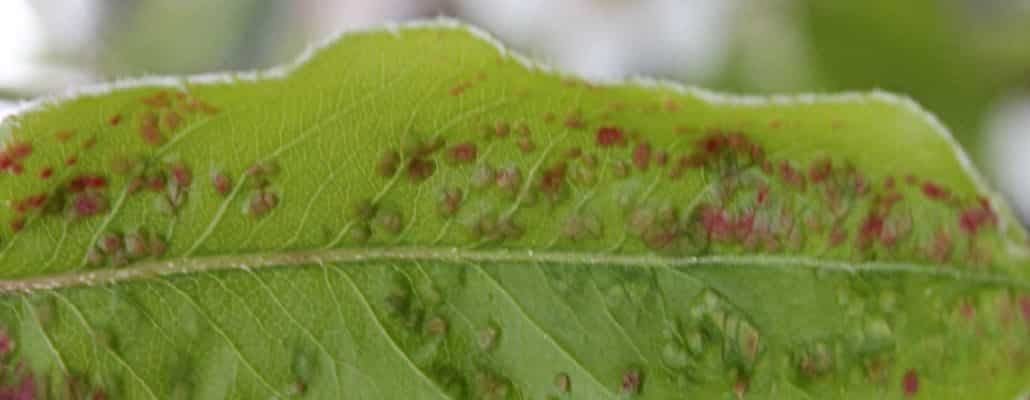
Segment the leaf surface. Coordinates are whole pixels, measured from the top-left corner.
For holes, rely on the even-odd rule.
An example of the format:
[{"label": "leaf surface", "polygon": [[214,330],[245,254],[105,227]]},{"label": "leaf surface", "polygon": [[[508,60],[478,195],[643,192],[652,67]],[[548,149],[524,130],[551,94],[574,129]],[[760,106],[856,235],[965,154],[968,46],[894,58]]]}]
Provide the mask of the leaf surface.
[{"label": "leaf surface", "polygon": [[291,398],[758,398],[1012,398],[1027,389],[1030,315],[1024,236],[1005,204],[986,188],[940,124],[908,100],[882,93],[780,98],[727,97],[660,82],[595,83],[549,72],[504,51],[472,29],[448,22],[345,35],[287,70],[142,82],[37,104],[3,121],[1,157],[0,309],[3,393],[34,393],[37,398]]}]

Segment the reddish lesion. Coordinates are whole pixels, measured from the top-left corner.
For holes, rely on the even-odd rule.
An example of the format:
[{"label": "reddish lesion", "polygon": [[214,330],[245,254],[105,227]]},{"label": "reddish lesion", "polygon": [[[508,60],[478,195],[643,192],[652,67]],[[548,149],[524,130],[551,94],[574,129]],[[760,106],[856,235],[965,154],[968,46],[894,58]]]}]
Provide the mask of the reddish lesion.
[{"label": "reddish lesion", "polygon": [[[100,136],[94,134],[82,139],[60,164],[43,165],[32,175],[44,182],[54,182],[51,187],[39,193],[9,201],[11,212],[8,223],[11,232],[22,232],[34,213],[45,219],[53,215],[62,216],[69,222],[109,212],[108,185],[114,175],[126,177],[128,194],[134,194],[144,187],[156,192],[169,192],[175,206],[181,206],[185,188],[190,186],[192,178],[189,163],[179,160],[142,171],[136,168],[140,160],[118,157],[109,170],[85,172],[77,171],[80,157],[90,155],[100,142]],[[127,115],[137,123],[135,131],[146,145],[155,146],[162,144],[194,114],[216,114],[219,109],[191,94],[177,91],[158,90],[139,99],[142,107],[132,112],[110,114],[103,122],[103,129],[118,129]],[[0,171],[16,176],[24,173],[29,157],[33,156],[34,145],[27,140],[12,140],[0,146]],[[68,145],[77,135],[77,129],[62,129],[52,135],[57,145]]]},{"label": "reddish lesion", "polygon": [[0,172],[6,172],[12,175],[21,175],[24,171],[24,159],[33,153],[33,147],[31,143],[27,141],[14,141],[4,145],[0,150]]},{"label": "reddish lesion", "polygon": [[[676,134],[695,136],[686,151],[662,145],[629,128],[609,122],[590,121],[575,109],[564,117],[566,128],[593,127],[590,135],[531,159],[540,166],[532,171],[525,205],[530,209],[537,198],[550,200],[550,211],[584,193],[565,189],[570,185],[582,185],[594,192],[599,179],[627,180],[646,175],[671,183],[687,173],[699,174],[712,183],[714,191],[691,209],[673,207],[661,212],[670,215],[660,222],[632,218],[649,213],[628,213],[622,216],[631,233],[652,250],[672,251],[684,248],[677,243],[691,241],[690,251],[713,251],[712,244],[728,250],[739,245],[748,251],[761,249],[768,252],[840,249],[854,253],[858,258],[905,258],[943,263],[960,260],[984,265],[986,258],[978,256],[991,241],[986,228],[997,224],[997,217],[986,198],[968,199],[943,184],[907,175],[907,186],[899,185],[893,176],[873,180],[848,161],[822,154],[809,161],[770,158],[764,146],[747,133],[718,129],[700,130],[684,125],[677,125]],[[523,121],[494,120],[481,125],[485,134],[444,146],[444,137],[418,141],[402,149],[387,149],[374,167],[378,175],[389,179],[402,172],[411,184],[419,185],[429,181],[438,168],[460,168],[474,163],[477,168],[467,171],[474,190],[455,195],[454,188],[441,186],[441,218],[458,218],[457,198],[466,201],[490,190],[516,195],[524,188],[519,162],[486,159],[477,149],[484,141],[498,141],[516,151],[527,152],[530,127]],[[914,193],[921,193],[930,203],[919,205],[918,212],[952,214],[944,218],[914,219]],[[555,112],[544,113],[543,124],[554,123],[559,117]],[[491,221],[491,215],[471,216],[471,220]],[[498,171],[489,168],[490,164],[507,165]],[[600,173],[599,158],[603,158],[605,174]],[[585,139],[591,142],[585,147],[575,143]],[[969,251],[955,250],[968,244]],[[475,224],[469,228],[474,231],[482,228]],[[558,220],[575,220],[568,215]],[[490,169],[489,177],[480,172]],[[435,150],[443,148],[440,158]],[[507,216],[513,221],[518,214]]]}]

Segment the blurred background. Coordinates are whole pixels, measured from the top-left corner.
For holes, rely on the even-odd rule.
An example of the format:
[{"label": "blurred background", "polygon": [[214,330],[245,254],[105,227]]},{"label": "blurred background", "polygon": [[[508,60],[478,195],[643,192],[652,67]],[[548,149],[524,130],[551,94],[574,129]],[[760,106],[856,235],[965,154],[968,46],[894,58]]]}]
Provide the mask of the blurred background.
[{"label": "blurred background", "polygon": [[649,75],[732,93],[833,92],[879,88],[911,96],[940,117],[972,155],[977,165],[1007,194],[1026,221],[1030,221],[1030,0],[325,0],[0,0],[0,115],[18,101],[89,83],[124,77],[262,68],[290,61],[309,44],[341,30],[358,29],[388,22],[444,15],[460,18],[490,31],[516,50],[565,70],[596,78]]}]

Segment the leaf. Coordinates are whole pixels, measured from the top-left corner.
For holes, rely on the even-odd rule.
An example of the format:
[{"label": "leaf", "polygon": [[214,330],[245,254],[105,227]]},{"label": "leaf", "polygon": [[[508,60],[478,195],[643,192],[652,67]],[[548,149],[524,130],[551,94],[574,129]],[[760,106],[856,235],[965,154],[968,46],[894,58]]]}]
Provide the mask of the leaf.
[{"label": "leaf", "polygon": [[1030,319],[1025,238],[1004,202],[988,191],[941,125],[909,100],[883,93],[761,98],[723,96],[662,82],[595,83],[553,73],[506,52],[473,29],[447,21],[345,35],[289,69],[254,73],[131,82],[29,106],[4,122],[0,197],[6,201],[0,257],[2,394],[34,392],[38,398],[338,398],[858,398],[916,396],[926,398],[1012,398],[1026,389]]}]

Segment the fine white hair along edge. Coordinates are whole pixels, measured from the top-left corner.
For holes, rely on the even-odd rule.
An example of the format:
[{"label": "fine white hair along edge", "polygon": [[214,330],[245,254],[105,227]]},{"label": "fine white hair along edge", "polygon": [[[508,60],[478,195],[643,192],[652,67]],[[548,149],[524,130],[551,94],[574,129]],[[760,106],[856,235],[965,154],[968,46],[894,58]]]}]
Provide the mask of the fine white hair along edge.
[{"label": "fine white hair along edge", "polygon": [[[398,38],[403,30],[437,28],[464,30],[495,47],[501,56],[514,59],[529,70],[571,75],[552,66],[538,62],[508,48],[492,34],[483,29],[449,17],[438,17],[429,19],[385,23],[379,26],[355,30],[342,30],[310,45],[292,62],[266,69],[204,73],[184,76],[147,76],[117,80],[112,82],[86,85],[70,89],[60,93],[22,102],[0,113],[0,128],[10,117],[56,105],[68,100],[86,96],[97,96],[121,89],[152,86],[165,87],[183,87],[187,84],[208,84],[283,78],[316,55],[321,50],[351,35],[387,32]],[[819,103],[861,103],[874,101],[901,107],[921,117],[951,147],[953,155],[973,181],[978,191],[989,195],[994,205],[1009,216],[1014,215],[1001,194],[993,190],[948,129],[939,118],[909,97],[877,89],[866,92],[843,92],[830,94],[810,93],[783,95],[747,95],[720,93],[668,80],[637,76],[621,79],[582,79],[586,82],[597,85],[632,85],[667,89],[711,103],[751,107],[770,105],[801,105]],[[1007,240],[1010,253],[1030,257],[1030,251],[1020,244]],[[1009,233],[1008,218],[1003,218],[999,229],[1004,234]]]}]

